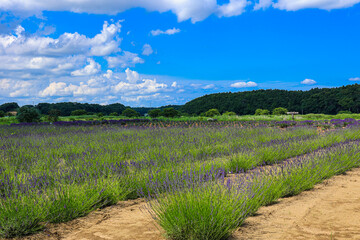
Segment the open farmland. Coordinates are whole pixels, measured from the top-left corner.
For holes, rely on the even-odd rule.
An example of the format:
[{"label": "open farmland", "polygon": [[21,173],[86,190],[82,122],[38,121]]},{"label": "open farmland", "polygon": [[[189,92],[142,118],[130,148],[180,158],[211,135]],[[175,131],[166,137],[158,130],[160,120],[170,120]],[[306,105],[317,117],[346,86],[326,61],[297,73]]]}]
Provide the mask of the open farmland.
[{"label": "open farmland", "polygon": [[83,216],[96,209],[111,205],[123,200],[145,197],[149,200],[148,205],[151,213],[170,239],[226,239],[242,224],[247,217],[254,214],[260,206],[269,204],[281,197],[295,195],[334,175],[360,165],[360,131],[359,122],[351,119],[322,122],[307,121],[301,122],[125,122],[105,122],[97,125],[77,122],[66,124],[1,126],[0,131],[1,142],[0,189],[0,237],[13,237],[35,233],[45,228],[47,223],[56,223],[65,222]]}]

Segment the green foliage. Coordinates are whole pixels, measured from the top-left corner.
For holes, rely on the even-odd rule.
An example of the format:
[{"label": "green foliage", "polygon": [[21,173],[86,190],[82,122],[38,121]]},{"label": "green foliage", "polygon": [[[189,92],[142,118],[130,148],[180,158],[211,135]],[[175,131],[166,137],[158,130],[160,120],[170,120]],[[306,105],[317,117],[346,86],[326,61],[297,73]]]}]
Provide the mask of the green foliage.
[{"label": "green foliage", "polygon": [[151,118],[155,118],[161,116],[162,112],[160,109],[153,109],[149,111],[148,110],[148,114]]},{"label": "green foliage", "polygon": [[177,191],[172,194],[167,194],[166,197],[159,197],[151,206],[153,210],[153,214],[161,227],[165,230],[167,235],[170,239],[185,240],[223,240],[227,239],[236,228],[240,226],[248,212],[253,209],[244,210],[246,199],[246,195],[230,191],[223,184],[216,185],[195,186],[182,190]]},{"label": "green foliage", "polygon": [[101,112],[100,112],[95,115],[98,115],[96,116],[100,118],[105,116],[104,115],[102,112]]},{"label": "green foliage", "polygon": [[351,111],[345,110],[347,111],[339,111],[338,114],[352,114]]},{"label": "green foliage", "polygon": [[173,118],[179,115],[179,112],[173,108],[171,107],[169,108],[164,108],[162,111],[161,115],[165,117],[172,118]]},{"label": "green foliage", "polygon": [[71,116],[78,116],[87,115],[88,114],[86,110],[82,109],[77,109],[79,110],[75,110],[71,112]]},{"label": "green foliage", "polygon": [[55,109],[51,109],[48,114],[47,119],[48,121],[53,122],[57,122],[59,119],[60,114],[61,114],[60,110]]},{"label": "green foliage", "polygon": [[258,109],[255,111],[255,115],[259,115],[257,116],[262,115],[270,115],[270,111],[266,109]]},{"label": "green foliage", "polygon": [[[84,215],[93,210],[132,197],[139,197],[142,190],[146,196],[155,192],[149,186],[156,184],[159,190],[158,196],[164,196],[163,204],[159,205],[159,218],[169,235],[181,239],[219,239],[227,237],[243,220],[247,215],[254,212],[260,205],[269,203],[282,195],[291,195],[311,186],[311,182],[298,186],[299,178],[283,178],[284,185],[275,178],[270,180],[259,178],[253,189],[263,189],[246,196],[242,188],[234,189],[215,184],[213,175],[206,175],[211,170],[222,168],[226,172],[240,167],[245,170],[265,163],[270,164],[277,163],[294,154],[301,154],[338,143],[360,138],[360,128],[340,129],[319,134],[316,127],[278,129],[278,127],[258,127],[254,128],[243,126],[244,122],[220,122],[214,123],[202,122],[178,123],[173,121],[151,122],[138,128],[112,125],[92,126],[75,126],[59,127],[55,125],[35,126],[6,126],[0,128],[0,134],[3,144],[0,172],[0,180],[10,179],[11,184],[0,185],[0,194],[14,193],[8,202],[1,201],[0,216],[0,237],[28,234],[41,229],[43,225],[52,222],[62,222]],[[353,154],[348,157],[339,159],[343,154],[336,153],[330,160],[336,163],[326,169],[329,175],[339,170],[340,166],[352,167],[345,160],[359,163],[358,158]],[[208,177],[209,181],[193,187],[178,192],[171,183],[181,183],[191,176],[198,181]],[[308,181],[312,180],[311,175],[298,174]],[[20,192],[16,186],[31,190],[26,193]],[[318,167],[310,174],[317,174],[322,167]],[[241,154],[248,163],[242,163]]]},{"label": "green foliage", "polygon": [[128,108],[124,110],[121,115],[124,116],[131,118],[134,117],[139,117],[140,115],[138,112],[133,109],[129,108]]},{"label": "green foliage", "polygon": [[116,112],[112,112],[114,113],[110,113],[110,116],[118,116],[120,115]]},{"label": "green foliage", "polygon": [[4,111],[5,113],[10,111],[14,111],[18,109],[19,107],[19,105],[17,103],[13,102],[11,103],[5,103],[1,105],[0,106],[0,111]]},{"label": "green foliage", "polygon": [[5,115],[4,111],[0,110],[0,117],[4,117]]},{"label": "green foliage", "polygon": [[236,113],[235,112],[231,112],[227,111],[221,115],[226,116],[236,116]]},{"label": "green foliage", "polygon": [[40,114],[36,108],[32,108],[26,107],[25,106],[20,108],[18,113],[17,113],[16,117],[19,122],[39,122],[40,120],[41,115]]},{"label": "green foliage", "polygon": [[239,115],[252,115],[258,109],[273,109],[280,106],[302,114],[313,113],[335,114],[342,110],[348,110],[354,113],[360,113],[360,85],[358,84],[351,85],[335,88],[316,88],[306,91],[270,90],[272,89],[230,93],[232,92],[210,94],[192,100],[186,103],[180,110],[192,114],[200,114],[207,111],[209,109],[216,108],[221,112],[232,111]]},{"label": "green foliage", "polygon": [[211,117],[218,116],[220,115],[220,111],[219,113],[218,109],[209,109],[209,110],[205,112],[205,116],[207,117]]},{"label": "green foliage", "polygon": [[331,149],[312,154],[292,163],[269,167],[263,171],[257,171],[236,177],[231,180],[205,184],[195,184],[184,190],[180,189],[163,195],[159,195],[155,202],[150,205],[154,217],[161,227],[163,227],[168,237],[172,239],[203,239],[208,240],[227,239],[236,228],[239,227],[246,217],[255,213],[260,206],[270,204],[281,197],[296,195],[305,190],[313,188],[316,183],[320,183],[325,179],[360,165],[360,156],[359,152],[360,148],[357,143],[353,143],[346,145],[338,146]]},{"label": "green foliage", "polygon": [[287,109],[282,107],[278,107],[278,108],[273,109],[272,114],[275,115],[286,115],[288,111]]},{"label": "green foliage", "polygon": [[85,103],[68,102],[64,102],[62,103],[40,103],[36,106],[42,114],[46,114],[52,109],[57,109],[61,111],[61,116],[70,116],[72,111],[80,109],[82,109],[89,113],[99,113],[101,112],[107,115],[113,112],[118,112],[118,113],[122,112],[125,108],[125,106],[119,103],[116,103],[108,105],[91,104]]}]

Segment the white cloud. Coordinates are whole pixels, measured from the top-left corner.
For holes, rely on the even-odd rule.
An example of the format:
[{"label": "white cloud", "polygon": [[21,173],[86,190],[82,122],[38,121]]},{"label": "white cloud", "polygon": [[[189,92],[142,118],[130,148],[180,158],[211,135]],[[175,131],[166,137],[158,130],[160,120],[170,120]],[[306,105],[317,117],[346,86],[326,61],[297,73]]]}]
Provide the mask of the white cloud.
[{"label": "white cloud", "polygon": [[[89,80],[78,83],[68,83],[65,79],[61,81],[54,81],[48,84],[50,85],[44,87],[37,92],[37,96],[43,98],[61,98],[62,100],[77,99],[81,98],[84,101],[89,101],[91,99],[96,99],[100,98],[102,102],[116,99],[129,102],[135,101],[137,102],[141,100],[158,99],[159,101],[165,97],[163,93],[170,91],[168,84],[157,82],[157,79],[141,78],[139,73],[126,68],[125,73],[126,74],[120,73],[107,72],[110,73],[106,76],[102,75],[95,76]],[[6,87],[10,87],[11,83],[4,80],[1,84]],[[84,77],[78,77],[80,78],[87,79]]]},{"label": "white cloud", "polygon": [[77,70],[72,72],[71,73],[72,76],[86,76],[93,75],[97,73],[101,70],[101,68],[100,64],[99,64],[92,59],[90,58],[87,59],[87,60],[89,64],[87,65],[82,69]]},{"label": "white cloud", "polygon": [[279,9],[291,11],[295,11],[300,9],[311,8],[317,8],[327,10],[345,8],[350,7],[360,2],[360,0],[278,0],[277,2],[273,4],[274,7]]},{"label": "white cloud", "polygon": [[143,55],[149,56],[150,55],[153,53],[153,49],[152,49],[151,45],[147,44],[144,44],[142,54]]},{"label": "white cloud", "polygon": [[360,81],[360,77],[355,77],[353,78],[349,78],[350,81]]},{"label": "white cloud", "polygon": [[144,96],[133,96],[135,97],[122,96],[121,99],[127,102],[139,102],[145,100],[162,100],[162,101],[170,98],[170,96],[166,95],[162,95],[159,93],[155,93],[155,94]]},{"label": "white cloud", "polygon": [[314,80],[310,79],[306,79],[300,82],[302,83],[300,84],[311,85],[318,83]]},{"label": "white cloud", "polygon": [[259,2],[255,3],[254,8],[252,9],[256,10],[269,8],[273,3],[272,0],[259,0]]},{"label": "white cloud", "polygon": [[230,0],[230,2],[226,4],[219,6],[218,11],[218,15],[222,17],[229,17],[241,15],[245,10],[245,8],[248,4],[252,3],[245,0]]},{"label": "white cloud", "polygon": [[[231,0],[227,3],[219,5],[216,0],[134,0],[130,1],[120,0],[108,0],[98,1],[92,0],[70,1],[27,0],[4,0],[0,2],[0,11],[12,11],[13,13],[25,15],[41,15],[41,11],[67,11],[79,13],[104,14],[114,15],[132,8],[144,8],[149,11],[157,11],[161,13],[170,11],[175,14],[180,22],[190,19],[193,23],[203,20],[214,13],[220,17],[229,17],[239,15],[243,13],[247,5],[252,2],[244,0]],[[277,0],[272,4],[276,8],[292,11],[307,8],[317,8],[329,10],[334,9],[350,7],[360,2],[360,0]],[[269,1],[261,1],[255,5],[255,10],[269,6]]]},{"label": "white cloud", "polygon": [[205,86],[201,88],[206,89],[211,89],[215,87],[215,85],[213,84],[207,84],[209,85],[205,85]]},{"label": "white cloud", "polygon": [[43,11],[69,11],[79,13],[83,13],[106,14],[115,15],[120,12],[133,8],[140,7],[144,8],[149,11],[165,12],[170,11],[177,15],[178,21],[182,21],[190,19],[194,22],[203,20],[211,14],[217,11],[218,6],[216,0],[199,0],[195,1],[191,0],[156,0],[135,0],[129,1],[107,0],[101,1],[101,2],[93,0],[71,1],[58,1],[36,0],[14,0],[10,1],[0,1],[0,10],[9,11],[31,14],[38,14]]},{"label": "white cloud", "polygon": [[177,82],[173,82],[171,85],[171,87],[176,88],[177,86]]},{"label": "white cloud", "polygon": [[152,36],[156,36],[164,34],[167,35],[172,35],[180,32],[181,30],[177,28],[173,27],[175,28],[165,30],[165,31],[159,29],[155,30],[153,30],[150,32]]},{"label": "white cloud", "polygon": [[166,84],[157,82],[156,79],[141,79],[143,80],[139,83],[134,84],[125,82],[120,82],[112,88],[115,93],[122,93],[126,95],[143,95],[155,93],[162,90],[166,89],[168,87]]},{"label": "white cloud", "polygon": [[125,70],[126,76],[126,80],[127,80],[131,83],[135,83],[140,80],[140,78],[139,74],[135,71],[133,71],[128,68]]},{"label": "white cloud", "polygon": [[144,60],[137,55],[139,54],[129,52],[124,50],[122,55],[112,56],[106,57],[106,59],[110,68],[121,67],[121,68],[132,67],[139,63],[144,63]]},{"label": "white cloud", "polygon": [[18,80],[4,79],[0,79],[0,96],[15,97],[24,97],[29,96],[32,94],[34,94],[33,89],[32,82],[28,81]]},{"label": "white cloud", "polygon": [[108,79],[110,79],[112,77],[113,73],[113,71],[108,69],[106,73],[102,75]]},{"label": "white cloud", "polygon": [[18,26],[15,31],[16,35],[0,35],[0,54],[8,56],[14,55],[19,56],[35,56],[58,57],[79,54],[90,56],[105,56],[120,51],[119,46],[120,40],[115,38],[120,31],[121,27],[119,22],[110,25],[105,21],[101,32],[92,38],[89,38],[76,32],[74,33],[65,33],[59,36],[59,38],[41,37],[35,35],[31,36],[23,36],[24,27]]},{"label": "white cloud", "polygon": [[[91,86],[91,85],[94,80],[93,78],[86,83],[82,82],[81,81],[79,85],[73,84],[68,84],[64,82],[54,82],[50,83],[48,87],[38,93],[39,96],[42,97],[64,96],[76,96],[74,97],[83,96],[93,96],[104,93],[105,92],[110,88],[106,86],[102,87]],[[96,85],[98,84],[93,84]]]},{"label": "white cloud", "polygon": [[250,81],[246,82],[237,82],[230,85],[231,87],[236,88],[243,88],[252,87],[256,87],[257,85],[257,83]]},{"label": "white cloud", "polygon": [[80,66],[86,58],[83,56],[74,56],[58,58],[38,56],[36,57],[27,56],[7,55],[0,55],[0,69],[7,70],[40,70],[44,72],[50,72],[48,71],[57,72],[63,70],[76,68],[74,67],[80,67]]}]

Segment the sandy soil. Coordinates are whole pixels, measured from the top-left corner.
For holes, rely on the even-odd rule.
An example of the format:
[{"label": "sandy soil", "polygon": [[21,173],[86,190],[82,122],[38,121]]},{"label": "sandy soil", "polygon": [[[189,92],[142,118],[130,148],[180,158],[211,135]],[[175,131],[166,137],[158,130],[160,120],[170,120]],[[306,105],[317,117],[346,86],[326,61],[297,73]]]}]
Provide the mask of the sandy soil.
[{"label": "sandy soil", "polygon": [[[326,239],[360,239],[360,168],[348,172],[344,175],[336,176],[319,184],[313,189],[293,197],[280,199],[276,204],[260,208],[256,215],[248,218],[243,226],[234,233],[232,240],[257,239]],[[49,226],[45,232],[21,239],[41,240],[65,239],[70,240],[151,240],[164,240],[163,234],[146,209],[146,203],[140,199],[125,202],[94,212],[85,217],[66,223]]]},{"label": "sandy soil", "polygon": [[360,168],[348,172],[344,175],[335,176],[318,185],[312,190],[303,192],[296,196],[288,198],[283,198],[273,205],[260,208],[256,215],[247,219],[242,227],[234,233],[232,240],[259,239],[304,239],[308,240],[313,239],[319,240],[342,239],[360,239]]}]

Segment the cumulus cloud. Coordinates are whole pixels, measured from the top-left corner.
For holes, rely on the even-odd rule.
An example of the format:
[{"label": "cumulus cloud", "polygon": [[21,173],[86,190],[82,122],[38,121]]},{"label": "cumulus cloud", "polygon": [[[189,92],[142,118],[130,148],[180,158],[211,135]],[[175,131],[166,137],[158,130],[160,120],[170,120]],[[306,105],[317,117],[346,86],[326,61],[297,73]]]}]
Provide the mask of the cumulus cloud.
[{"label": "cumulus cloud", "polygon": [[237,82],[230,85],[231,87],[236,88],[241,88],[254,87],[258,86],[257,83],[256,83],[252,81],[247,81],[249,82]]},{"label": "cumulus cloud", "polygon": [[210,84],[206,85],[203,87],[201,88],[206,89],[212,89],[216,86],[213,84]]},{"label": "cumulus cloud", "polygon": [[131,83],[136,83],[140,78],[139,74],[138,73],[138,72],[130,70],[128,67],[125,71],[126,75],[126,80],[130,82]]},{"label": "cumulus cloud", "polygon": [[268,8],[273,4],[272,0],[259,0],[259,2],[255,3],[254,8],[254,10],[264,9]]},{"label": "cumulus cloud", "polygon": [[[47,77],[48,78],[68,75],[77,76],[93,75],[100,71],[100,65],[90,58],[96,56],[103,57],[111,55],[117,55],[121,51],[120,46],[120,39],[118,36],[121,30],[120,22],[110,24],[105,21],[102,28],[101,32],[91,38],[78,33],[63,33],[57,38],[53,38],[36,34],[26,34],[25,29],[21,26],[17,26],[14,30],[14,34],[0,34],[0,41],[0,70],[4,70],[4,75],[13,78],[19,78],[19,76],[31,74],[37,78]],[[85,65],[87,60],[89,65]]]},{"label": "cumulus cloud", "polygon": [[[171,90],[167,84],[159,82],[155,79],[143,78],[135,71],[128,69],[125,70],[125,75],[108,71],[106,76],[102,75],[97,75],[86,81],[83,81],[79,83],[69,83],[65,80],[61,81],[52,81],[49,85],[38,91],[37,96],[43,98],[60,98],[64,100],[67,99],[77,99],[81,98],[85,101],[89,101],[89,97],[94,98],[101,96],[102,101],[106,101],[116,99],[128,102],[151,99],[162,99],[165,95],[161,93]],[[1,85],[11,87],[10,83],[4,81],[4,83],[0,82]]]},{"label": "cumulus cloud", "polygon": [[82,82],[81,81],[79,85],[72,84],[68,84],[64,82],[51,82],[50,85],[43,90],[39,92],[39,96],[41,97],[56,96],[91,96],[103,93],[107,88],[108,87],[100,88],[96,87],[92,87],[87,83]]},{"label": "cumulus cloud", "polygon": [[350,81],[360,81],[360,77],[355,77],[353,78],[349,78]]},{"label": "cumulus cloud", "polygon": [[[14,29],[12,34],[0,34],[0,99],[28,104],[29,100],[39,102],[46,101],[50,102],[63,101],[81,101],[103,103],[124,101],[134,99],[145,101],[149,98],[154,103],[164,98],[164,92],[176,91],[167,84],[160,82],[152,77],[142,77],[138,72],[128,69],[145,61],[137,54],[119,49],[121,43],[119,35],[121,28],[120,21],[112,24],[104,22],[101,32],[93,37],[89,37],[78,33],[64,33],[56,38],[27,33],[22,26],[18,26]],[[148,55],[153,51],[149,44],[144,44],[143,54]],[[99,64],[100,60],[107,60],[108,69],[102,72],[102,68],[107,67]],[[118,68],[124,68],[124,71],[118,71]]]},{"label": "cumulus cloud", "polygon": [[216,0],[199,0],[195,1],[191,0],[184,0],[180,1],[176,0],[163,0],[159,1],[149,0],[138,0],[126,1],[106,0],[101,2],[93,0],[71,1],[56,1],[36,0],[14,0],[10,1],[0,1],[0,9],[6,11],[11,11],[21,13],[34,14],[38,14],[44,11],[69,11],[79,13],[107,14],[113,15],[132,8],[141,7],[147,10],[152,11],[165,12],[170,11],[177,15],[178,21],[182,21],[190,19],[194,22],[203,20],[204,19],[216,11],[218,7]]},{"label": "cumulus cloud", "polygon": [[119,47],[120,41],[116,36],[120,32],[121,26],[119,22],[110,25],[105,21],[101,32],[92,38],[88,38],[87,36],[77,33],[65,33],[59,36],[59,38],[41,37],[36,35],[28,36],[23,35],[24,28],[20,26],[17,27],[15,31],[15,35],[0,35],[0,54],[9,56],[13,55],[20,56],[34,56],[57,57],[79,54],[90,56],[105,56],[120,51]]},{"label": "cumulus cloud", "polygon": [[302,81],[301,80],[301,84],[309,85],[313,85],[317,83],[315,80],[310,79],[306,79]]},{"label": "cumulus cloud", "polygon": [[92,59],[90,58],[87,59],[87,60],[89,64],[82,69],[77,70],[72,72],[71,73],[72,76],[86,76],[93,75],[97,73],[101,70],[101,68],[100,64],[99,64]]},{"label": "cumulus cloud", "polygon": [[218,15],[222,17],[229,17],[241,15],[245,10],[245,8],[248,4],[252,3],[245,0],[230,0],[229,3],[222,5],[218,7]]},{"label": "cumulus cloud", "polygon": [[108,79],[110,79],[112,77],[113,73],[113,71],[109,69],[108,69],[106,73],[102,75],[104,76],[102,77],[104,77]]},{"label": "cumulus cloud", "polygon": [[18,80],[14,80],[3,78],[5,79],[0,79],[0,94],[1,96],[14,97],[24,97],[29,96],[33,93],[32,89],[33,85],[32,83],[28,81]]},{"label": "cumulus cloud", "polygon": [[[220,17],[227,17],[236,16],[242,14],[251,1],[243,0],[231,0],[227,3],[222,4],[218,4],[216,0],[152,0],[137,0],[127,1],[111,0],[97,1],[93,0],[71,1],[58,1],[36,0],[12,0],[10,1],[0,1],[0,10],[5,11],[12,11],[13,13],[27,15],[41,15],[41,11],[67,11],[79,13],[104,14],[114,15],[132,8],[144,8],[149,11],[157,11],[161,13],[170,11],[175,14],[180,22],[191,19],[193,23],[203,20],[214,13]],[[272,5],[276,8],[292,11],[307,8],[317,8],[329,10],[350,7],[360,2],[360,0],[279,0],[273,1]],[[255,5],[255,9],[270,7],[270,0],[265,1],[261,0]]]},{"label": "cumulus cloud", "polygon": [[107,63],[108,61],[108,66],[111,68],[119,67],[124,68],[129,67],[133,67],[137,64],[145,63],[144,62],[144,60],[137,55],[139,54],[129,52],[127,51],[123,51],[123,54],[115,56],[112,56],[106,57]]},{"label": "cumulus cloud", "polygon": [[147,44],[144,44],[142,54],[143,55],[149,56],[150,55],[153,53],[153,49],[152,49],[151,45]]},{"label": "cumulus cloud", "polygon": [[350,7],[360,2],[360,0],[278,0],[277,2],[273,4],[274,7],[279,9],[291,11],[295,11],[300,9],[313,8],[317,8],[327,10],[345,8]]},{"label": "cumulus cloud", "polygon": [[152,36],[156,36],[165,34],[166,35],[172,35],[180,32],[181,30],[177,28],[173,27],[175,28],[165,30],[165,31],[159,29],[155,30],[153,30],[150,32]]}]

